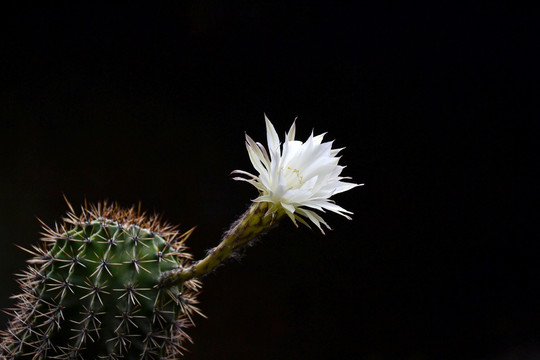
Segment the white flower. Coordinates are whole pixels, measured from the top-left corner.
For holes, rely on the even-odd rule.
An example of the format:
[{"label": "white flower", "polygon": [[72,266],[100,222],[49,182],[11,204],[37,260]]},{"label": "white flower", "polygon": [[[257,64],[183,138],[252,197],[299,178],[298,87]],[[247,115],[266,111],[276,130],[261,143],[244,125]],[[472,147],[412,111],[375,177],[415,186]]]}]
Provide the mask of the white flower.
[{"label": "white flower", "polygon": [[348,215],[352,213],[335,204],[329,197],[364,184],[356,184],[341,181],[349,178],[340,176],[344,166],[338,165],[339,158],[338,153],[343,149],[332,149],[332,142],[322,142],[324,134],[314,136],[313,132],[305,143],[295,140],[295,121],[292,125],[281,147],[278,136],[273,125],[265,115],[268,148],[270,156],[263,145],[255,142],[246,134],[246,145],[251,162],[259,176],[240,170],[232,171],[246,176],[249,178],[237,177],[233,179],[249,182],[259,190],[260,196],[253,202],[267,202],[271,205],[266,215],[283,210],[297,226],[296,220],[310,227],[301,216],[305,217],[315,224],[322,232],[321,223],[330,229],[328,225],[314,210],[322,211],[329,210],[350,219]]}]

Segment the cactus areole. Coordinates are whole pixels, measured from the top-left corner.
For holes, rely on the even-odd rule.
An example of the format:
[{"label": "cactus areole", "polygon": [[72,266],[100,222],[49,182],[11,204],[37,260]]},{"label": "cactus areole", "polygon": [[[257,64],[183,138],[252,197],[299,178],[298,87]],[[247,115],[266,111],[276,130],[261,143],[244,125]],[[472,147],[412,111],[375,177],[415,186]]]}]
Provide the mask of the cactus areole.
[{"label": "cactus areole", "polygon": [[200,311],[195,307],[199,281],[190,280],[167,287],[158,285],[158,278],[162,273],[183,267],[190,263],[191,256],[185,252],[184,242],[191,232],[180,234],[176,228],[160,222],[158,217],[148,217],[132,208],[127,210],[105,204],[83,208],[80,215],[69,212],[62,225],[54,229],[45,226],[41,245],[27,251],[32,254],[28,268],[18,278],[22,292],[15,297],[17,303],[11,312],[12,317],[7,331],[3,332],[0,355],[2,359],[175,359],[182,352],[184,340],[190,340],[184,330],[193,324],[193,314]]}]

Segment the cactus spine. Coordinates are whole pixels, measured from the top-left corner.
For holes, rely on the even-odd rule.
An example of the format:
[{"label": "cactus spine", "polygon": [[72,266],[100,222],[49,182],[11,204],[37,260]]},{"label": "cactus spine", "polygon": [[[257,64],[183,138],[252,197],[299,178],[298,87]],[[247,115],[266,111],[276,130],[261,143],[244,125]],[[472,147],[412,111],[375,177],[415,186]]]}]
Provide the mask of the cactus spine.
[{"label": "cactus spine", "polygon": [[45,226],[41,245],[27,251],[32,254],[28,268],[17,279],[23,292],[15,297],[16,303],[7,332],[3,332],[0,353],[1,359],[175,359],[182,352],[184,340],[191,340],[184,330],[193,324],[193,313],[201,313],[195,305],[200,283],[195,279],[167,286],[158,286],[158,278],[163,273],[188,266],[191,260],[184,243],[191,232],[180,234],[175,227],[161,223],[157,216],[149,217],[133,209],[122,209],[115,205],[100,204],[84,208],[79,216],[71,209],[62,225],[53,229]]}]

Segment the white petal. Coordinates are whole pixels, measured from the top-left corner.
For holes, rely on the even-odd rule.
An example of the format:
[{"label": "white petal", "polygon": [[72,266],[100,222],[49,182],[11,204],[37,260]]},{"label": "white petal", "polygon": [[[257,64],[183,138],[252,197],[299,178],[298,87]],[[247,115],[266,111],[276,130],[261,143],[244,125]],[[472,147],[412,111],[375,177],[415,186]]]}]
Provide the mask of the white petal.
[{"label": "white petal", "polygon": [[241,170],[235,170],[230,173],[232,174],[240,174],[248,176],[254,179],[255,179],[258,177],[248,172]]},{"label": "white petal", "polygon": [[310,210],[304,209],[297,209],[298,213],[305,216],[316,225],[323,234],[324,234],[324,232],[321,226],[321,223],[325,225],[328,229],[331,229],[327,223],[318,215],[314,212]]},{"label": "white petal", "polygon": [[277,133],[273,125],[270,121],[265,115],[266,128],[267,138],[267,142],[269,149],[270,154],[271,154],[275,152],[279,152],[279,138]]},{"label": "white petal", "polygon": [[349,214],[353,214],[352,212],[348,211],[341,207],[335,204],[329,203],[322,207],[327,210],[331,211],[343,216],[348,219],[351,220],[351,218],[347,215],[345,213]]},{"label": "white petal", "polygon": [[290,212],[292,215],[295,211],[295,207],[289,204],[288,204],[281,202],[282,207],[288,212]]},{"label": "white petal", "polygon": [[262,164],[261,160],[253,149],[249,144],[246,144],[246,148],[248,152],[248,155],[253,166],[257,171],[259,174],[263,173],[267,171]]},{"label": "white petal", "polygon": [[334,192],[334,194],[336,194],[347,191],[351,189],[359,186],[363,186],[365,184],[360,184],[348,183],[340,182],[338,186],[336,186],[336,188]]},{"label": "white petal", "polygon": [[286,138],[287,136],[287,140],[292,141],[294,141],[295,137],[296,127],[296,118],[291,126],[291,127],[288,132]]}]

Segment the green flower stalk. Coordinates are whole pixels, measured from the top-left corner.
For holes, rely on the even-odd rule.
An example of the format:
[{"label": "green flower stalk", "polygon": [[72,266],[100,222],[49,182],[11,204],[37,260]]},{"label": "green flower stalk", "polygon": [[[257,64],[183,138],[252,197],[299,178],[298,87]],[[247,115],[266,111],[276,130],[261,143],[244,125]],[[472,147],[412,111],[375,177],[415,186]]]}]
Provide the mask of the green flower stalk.
[{"label": "green flower stalk", "polygon": [[246,136],[246,145],[250,159],[258,175],[239,170],[232,172],[246,176],[234,179],[248,182],[258,189],[259,195],[248,209],[223,236],[221,242],[201,260],[194,262],[184,243],[194,229],[182,234],[175,227],[162,222],[158,216],[149,216],[134,208],[126,209],[104,203],[93,206],[84,206],[78,215],[71,207],[62,224],[53,229],[45,226],[41,244],[26,251],[32,255],[27,270],[18,276],[22,293],[15,296],[16,306],[10,310],[11,318],[7,331],[1,332],[0,360],[28,359],[176,359],[182,355],[186,340],[191,341],[185,330],[192,326],[195,313],[203,316],[197,306],[197,296],[201,286],[199,279],[211,272],[237,251],[278,224],[283,217],[288,216],[295,225],[299,222],[309,226],[308,220],[324,232],[321,225],[330,228],[316,211],[332,211],[349,219],[350,212],[335,204],[329,197],[360,185],[346,182],[340,175],[344,167],[338,165],[340,149],[332,149],[331,143],[322,143],[323,135],[312,136],[304,143],[295,139],[295,123],[289,130],[282,145],[271,122],[266,118],[268,149]]},{"label": "green flower stalk", "polygon": [[169,287],[176,284],[181,284],[194,278],[200,278],[210,272],[224,261],[234,252],[243,247],[252,240],[269,230],[272,226],[276,225],[284,213],[279,213],[267,214],[269,207],[267,203],[254,203],[233,225],[225,234],[220,244],[216,247],[210,250],[205,258],[193,264],[186,268],[181,268],[164,273],[160,278],[160,286]]}]

